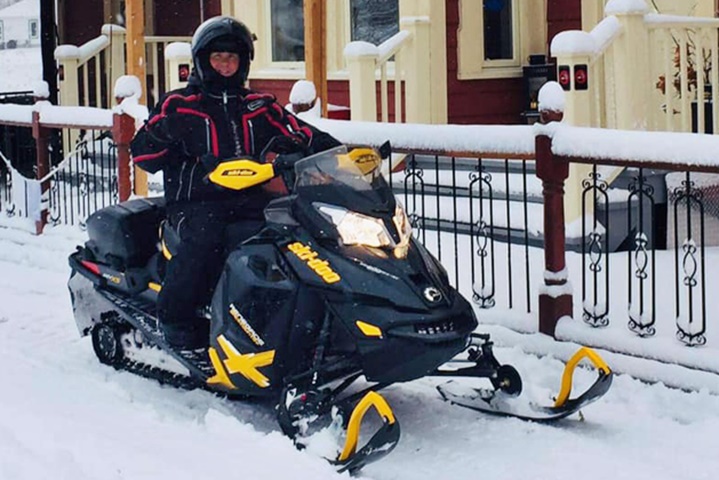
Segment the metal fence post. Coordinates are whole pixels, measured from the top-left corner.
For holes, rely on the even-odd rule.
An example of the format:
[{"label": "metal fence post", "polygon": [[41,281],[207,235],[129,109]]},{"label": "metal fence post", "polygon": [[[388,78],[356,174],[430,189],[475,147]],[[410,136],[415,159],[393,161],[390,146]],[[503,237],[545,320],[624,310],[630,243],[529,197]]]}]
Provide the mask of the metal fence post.
[{"label": "metal fence post", "polygon": [[127,114],[114,114],[112,131],[117,150],[118,188],[119,202],[127,201],[132,193],[130,173],[131,166],[130,145],[135,132],[135,119],[131,116]]},{"label": "metal fence post", "polygon": [[[34,111],[32,114],[32,133],[36,143],[36,178],[39,180],[46,176],[50,170],[50,153],[49,149],[50,145],[51,130],[40,125],[40,112]],[[48,203],[46,200],[50,186],[50,181],[47,180],[41,183],[41,206],[40,219],[35,221],[37,235],[42,234],[44,227],[47,223],[48,215]]]},{"label": "metal fence post", "polygon": [[[540,134],[535,137],[536,159],[536,172],[543,184],[544,212],[544,249],[545,263],[544,286],[540,291],[539,300],[539,332],[553,336],[559,319],[565,316],[572,317],[573,303],[572,294],[566,276],[565,242],[564,193],[564,183],[569,174],[569,162],[565,159],[555,157],[552,152],[552,140],[548,135]],[[561,121],[563,112],[542,111],[540,119],[545,124],[551,121]]]}]

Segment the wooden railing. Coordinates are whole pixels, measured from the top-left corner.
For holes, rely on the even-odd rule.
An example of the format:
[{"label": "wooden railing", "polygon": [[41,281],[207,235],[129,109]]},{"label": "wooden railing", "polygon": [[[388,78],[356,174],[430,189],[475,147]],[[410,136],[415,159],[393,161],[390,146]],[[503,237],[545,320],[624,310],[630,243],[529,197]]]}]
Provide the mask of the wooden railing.
[{"label": "wooden railing", "polygon": [[[561,79],[564,70],[567,90],[566,121],[574,125],[624,129],[705,133],[715,133],[719,125],[719,102],[719,77],[719,30],[719,19],[699,17],[674,16],[652,13],[648,6],[637,8],[638,3],[616,3],[606,10],[606,18],[590,32],[568,31],[559,34],[552,40],[551,55],[556,57]],[[582,68],[587,68],[583,90],[576,87]]]},{"label": "wooden railing", "polygon": [[[60,45],[54,53],[60,68],[60,104],[64,106],[91,106],[101,108],[111,108],[114,102],[112,87],[120,76],[124,75],[126,70],[125,57],[125,29],[115,25],[103,25],[101,35],[80,46],[68,45]],[[176,85],[168,72],[177,73],[167,65],[171,57],[165,54],[167,46],[176,42],[189,42],[191,38],[182,36],[170,37],[149,36],[145,38],[147,87],[150,102],[155,101],[166,91]]]},{"label": "wooden railing", "polygon": [[[430,95],[430,67],[428,55],[429,49],[429,19],[425,17],[405,17],[400,20],[401,31],[378,46],[365,42],[352,42],[344,49],[344,55],[348,65],[350,85],[351,120],[378,121],[388,122],[390,117],[389,83],[393,86],[394,107],[393,112],[394,121],[398,123],[405,121],[409,123],[429,123],[431,114],[428,102]],[[379,79],[380,103],[378,111],[376,90]]]}]

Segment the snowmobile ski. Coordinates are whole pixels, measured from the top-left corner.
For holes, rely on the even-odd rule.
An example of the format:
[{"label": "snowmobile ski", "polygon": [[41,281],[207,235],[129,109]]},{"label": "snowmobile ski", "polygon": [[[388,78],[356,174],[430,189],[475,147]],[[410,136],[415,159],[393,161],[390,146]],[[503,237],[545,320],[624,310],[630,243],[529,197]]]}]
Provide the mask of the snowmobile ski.
[{"label": "snowmobile ski", "polygon": [[[482,412],[540,422],[548,422],[561,419],[571,415],[600,398],[607,392],[611,385],[613,377],[613,372],[595,351],[586,347],[581,347],[572,357],[566,365],[562,378],[562,383],[560,391],[553,406],[542,406],[532,402],[523,401],[520,396],[510,394],[501,390],[479,389],[468,387],[455,381],[451,381],[436,387],[444,400],[454,404]],[[598,373],[598,378],[588,389],[576,398],[570,398],[574,370],[583,358],[587,358],[596,366]]]}]

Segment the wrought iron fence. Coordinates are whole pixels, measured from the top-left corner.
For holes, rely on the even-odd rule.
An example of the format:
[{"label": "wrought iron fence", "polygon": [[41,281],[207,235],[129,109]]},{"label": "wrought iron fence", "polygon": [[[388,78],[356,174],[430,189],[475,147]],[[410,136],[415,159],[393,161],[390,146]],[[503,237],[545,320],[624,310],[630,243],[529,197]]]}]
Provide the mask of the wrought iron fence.
[{"label": "wrought iron fence", "polygon": [[[50,223],[84,226],[85,219],[94,211],[118,202],[117,156],[116,148],[108,131],[102,130],[77,130],[78,141],[73,150],[63,158],[56,154],[61,151],[60,131],[55,131],[51,138],[51,156],[50,166],[53,172],[49,179],[50,186],[46,196]],[[15,127],[0,130],[2,145],[0,149],[5,157],[11,160],[15,176],[4,164],[0,165],[0,212],[9,217],[18,215],[26,217],[32,214],[27,185],[18,185],[17,182],[37,182],[34,166],[36,157],[35,144],[31,134],[31,127]],[[22,142],[28,135],[32,145],[27,145]],[[13,194],[13,188],[26,193],[18,195],[18,190]]]},{"label": "wrought iron fence", "polygon": [[492,159],[418,154],[405,151],[404,170],[390,172],[389,182],[404,205],[417,236],[447,268],[454,286],[471,286],[466,292],[480,308],[489,309],[495,307],[514,309],[530,313],[536,309],[536,292],[532,292],[531,278],[532,270],[538,268],[542,251],[534,247],[541,246],[541,185],[533,175],[534,161],[524,159]]},{"label": "wrought iron fence", "polygon": [[[700,346],[708,343],[707,323],[719,308],[719,299],[713,300],[708,293],[719,287],[719,269],[710,269],[719,259],[719,174],[651,169],[639,164],[629,165],[619,177],[609,175],[611,168],[595,163],[583,181],[581,235],[574,253],[568,253],[569,272],[581,282],[581,304],[575,296],[579,316],[591,327],[621,328],[625,337],[649,338],[670,336],[679,340],[677,345]],[[473,158],[407,153],[403,168],[389,173],[389,181],[405,208],[418,238],[437,256],[448,271],[452,282],[480,308],[536,314],[538,277],[542,277],[543,227],[542,183],[536,176],[533,160]],[[661,359],[663,354],[652,351],[644,355],[631,347],[624,353]],[[672,332],[667,333],[667,320],[674,318]],[[614,344],[611,349],[622,351],[624,347]],[[682,363],[692,366],[692,360]]]},{"label": "wrought iron fence", "polygon": [[[719,273],[710,267],[719,260],[719,211],[719,173],[702,173],[689,170],[672,172],[647,169],[640,164],[630,166],[627,170],[628,183],[626,192],[612,189],[601,171],[602,166],[595,163],[583,184],[583,241],[581,255],[582,308],[584,321],[593,327],[609,327],[625,315],[626,328],[640,338],[673,336],[687,346],[701,346],[707,343],[707,319],[719,313],[719,301],[708,297],[707,292],[716,291],[719,286]],[[626,228],[628,244],[625,253],[609,253],[608,242],[613,230],[619,227]],[[626,223],[623,227],[610,219],[610,206],[621,207],[626,213]],[[652,182],[653,177],[660,177],[662,182]],[[673,316],[673,327],[666,321]],[[622,266],[621,255],[626,257]]]}]

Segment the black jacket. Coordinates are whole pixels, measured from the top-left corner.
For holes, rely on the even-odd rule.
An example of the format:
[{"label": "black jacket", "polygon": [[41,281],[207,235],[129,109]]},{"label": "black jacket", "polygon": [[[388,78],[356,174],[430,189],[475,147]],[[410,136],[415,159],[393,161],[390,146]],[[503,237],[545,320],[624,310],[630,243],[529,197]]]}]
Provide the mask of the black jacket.
[{"label": "black jacket", "polygon": [[[165,196],[168,205],[193,202],[231,199],[251,209],[262,209],[270,197],[260,185],[239,192],[223,189],[204,180],[210,169],[201,160],[209,154],[220,160],[242,156],[257,157],[272,138],[279,135],[289,136],[309,147],[311,152],[319,152],[340,144],[336,139],[304,122],[282,108],[273,95],[257,93],[243,88],[234,94],[225,92],[218,95],[203,92],[193,76],[188,87],[169,92],[158,103],[146,123],[136,134],[131,146],[134,163],[151,174],[163,169]],[[168,124],[182,135],[168,135]]]}]

